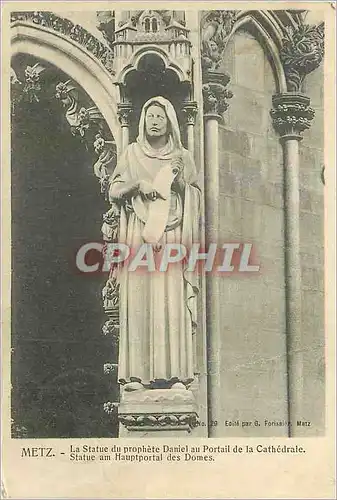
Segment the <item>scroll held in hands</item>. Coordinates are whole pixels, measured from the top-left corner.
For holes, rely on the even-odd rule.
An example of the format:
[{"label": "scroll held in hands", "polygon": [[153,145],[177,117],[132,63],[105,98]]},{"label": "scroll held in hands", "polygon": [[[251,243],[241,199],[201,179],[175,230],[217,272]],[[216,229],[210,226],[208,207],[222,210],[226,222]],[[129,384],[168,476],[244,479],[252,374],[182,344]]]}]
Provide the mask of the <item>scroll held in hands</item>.
[{"label": "scroll held in hands", "polygon": [[174,168],[169,164],[161,169],[157,174],[153,182],[153,190],[159,194],[159,196],[149,204],[148,217],[143,230],[143,238],[146,243],[157,244],[160,240],[164,232],[168,219],[171,199],[171,186],[173,181],[179,170]]}]

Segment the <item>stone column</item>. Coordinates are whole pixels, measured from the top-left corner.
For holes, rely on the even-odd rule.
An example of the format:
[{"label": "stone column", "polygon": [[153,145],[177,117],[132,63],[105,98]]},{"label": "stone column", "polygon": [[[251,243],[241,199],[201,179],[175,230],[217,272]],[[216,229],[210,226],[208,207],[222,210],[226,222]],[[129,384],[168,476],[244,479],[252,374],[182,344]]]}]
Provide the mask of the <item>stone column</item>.
[{"label": "stone column", "polygon": [[302,332],[301,325],[301,277],[300,244],[299,195],[299,143],[302,139],[301,134],[304,130],[309,128],[314,115],[313,109],[309,107],[310,99],[303,94],[290,92],[273,96],[273,108],[271,112],[274,127],[281,137],[280,139],[283,149],[285,208],[284,222],[285,226],[285,267],[286,289],[286,324],[288,379],[288,401],[289,421],[291,422],[290,435],[296,435],[297,421],[305,418],[302,412],[303,384],[303,351],[301,339]]},{"label": "stone column", "polygon": [[125,150],[129,143],[129,134],[130,120],[133,110],[133,106],[129,103],[122,103],[118,104],[118,113],[119,119],[122,129],[122,133],[121,142],[122,144],[121,151]]},{"label": "stone column", "polygon": [[187,133],[187,148],[191,153],[194,158],[194,149],[195,145],[194,140],[194,133],[195,119],[197,112],[197,103],[193,101],[189,101],[184,104],[182,110],[185,116],[186,121]]},{"label": "stone column", "polygon": [[[232,97],[232,93],[225,88],[230,79],[228,74],[207,71],[207,82],[203,86],[204,124],[205,180],[205,205],[206,249],[210,243],[218,243],[219,221],[219,198],[220,194],[219,179],[219,123],[223,118],[223,114],[228,106],[227,99]],[[220,380],[220,361],[221,343],[220,312],[219,296],[220,297],[219,277],[215,275],[208,275],[206,279],[207,342],[208,362],[208,390],[209,412],[209,421],[217,421],[221,413],[219,393],[221,385]],[[217,426],[209,425],[209,437],[217,437]]]},{"label": "stone column", "polygon": [[[238,11],[222,10],[201,12],[201,58],[204,119],[205,188],[205,220],[206,248],[212,243],[218,243],[219,225],[219,198],[220,194],[219,177],[219,123],[223,118],[223,114],[228,107],[227,99],[231,98],[234,94],[225,88],[230,80],[230,76],[224,72],[220,71],[227,42],[234,28]],[[222,427],[211,424],[218,421],[221,415],[220,399],[221,385],[220,375],[221,371],[221,353],[220,296],[220,286],[219,277],[214,274],[207,274],[206,279],[206,318],[208,385],[208,428],[210,437],[217,437]],[[214,25],[218,25],[218,29],[214,29]],[[221,30],[221,38],[217,35]]]}]

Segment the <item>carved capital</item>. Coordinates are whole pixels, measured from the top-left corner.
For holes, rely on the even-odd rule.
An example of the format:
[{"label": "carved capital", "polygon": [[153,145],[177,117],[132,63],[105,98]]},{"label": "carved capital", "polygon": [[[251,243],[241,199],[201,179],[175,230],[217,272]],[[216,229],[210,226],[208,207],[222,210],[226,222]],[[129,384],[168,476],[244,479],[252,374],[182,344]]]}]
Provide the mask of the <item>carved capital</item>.
[{"label": "carved capital", "polygon": [[132,117],[133,109],[132,105],[128,103],[121,103],[119,104],[118,105],[118,114],[120,123],[122,127],[129,127],[131,118]]},{"label": "carved capital", "polygon": [[189,125],[193,125],[195,124],[195,120],[197,113],[197,103],[193,101],[191,101],[184,104],[182,109],[182,113],[184,114],[186,122]]},{"label": "carved capital", "polygon": [[284,69],[287,82],[288,91],[301,92],[303,83],[305,76],[317,68],[320,64],[324,55],[324,23],[312,26],[304,24],[294,28],[288,28],[285,36],[283,40],[283,45],[280,52],[280,56]]},{"label": "carved capital", "polygon": [[310,100],[307,96],[300,94],[285,93],[283,94],[274,95],[272,100],[273,104],[273,108],[270,113],[272,118],[273,125],[276,131],[283,137],[291,136],[301,140],[301,134],[304,130],[309,129],[312,120],[314,116],[314,111],[310,106]]},{"label": "carved capital", "polygon": [[208,79],[207,83],[204,83],[202,87],[203,97],[204,113],[205,117],[215,117],[220,120],[222,119],[222,115],[227,109],[229,105],[227,101],[233,97],[233,93],[225,87],[230,80],[229,74],[214,72],[208,72]]}]

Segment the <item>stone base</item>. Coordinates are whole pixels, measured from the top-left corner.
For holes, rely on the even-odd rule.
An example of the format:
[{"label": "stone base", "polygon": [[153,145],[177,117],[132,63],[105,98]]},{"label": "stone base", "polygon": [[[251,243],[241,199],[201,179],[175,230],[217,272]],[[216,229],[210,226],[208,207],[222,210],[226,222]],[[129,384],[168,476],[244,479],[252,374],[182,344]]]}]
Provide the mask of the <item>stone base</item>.
[{"label": "stone base", "polygon": [[118,412],[118,417],[121,424],[120,429],[120,437],[151,437],[172,437],[186,435],[190,435],[193,428],[197,426],[198,420],[197,408],[193,393],[189,390],[161,389],[145,389],[143,390],[129,392],[123,391]]}]

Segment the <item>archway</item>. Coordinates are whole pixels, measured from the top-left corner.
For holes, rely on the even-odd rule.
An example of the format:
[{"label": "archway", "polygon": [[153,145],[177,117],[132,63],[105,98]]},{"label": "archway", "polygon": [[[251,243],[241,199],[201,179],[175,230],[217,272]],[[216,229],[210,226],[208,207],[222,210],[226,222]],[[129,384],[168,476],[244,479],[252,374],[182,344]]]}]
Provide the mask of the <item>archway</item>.
[{"label": "archway", "polygon": [[184,100],[187,100],[189,93],[189,84],[180,82],[179,78],[176,72],[171,69],[166,67],[163,59],[156,54],[152,53],[145,53],[140,59],[136,69],[131,70],[125,75],[124,84],[122,90],[123,97],[132,102],[134,113],[134,120],[130,127],[130,138],[131,142],[135,139],[138,132],[137,127],[139,120],[141,110],[144,104],[149,98],[160,95],[170,100],[175,108],[181,129],[183,143],[186,143],[186,133],[183,126],[184,120],[182,109]]},{"label": "archway", "polygon": [[119,151],[120,143],[120,130],[117,113],[116,100],[116,89],[113,83],[112,75],[104,68],[94,56],[90,54],[77,43],[45,28],[27,23],[18,21],[11,26],[11,39],[12,57],[19,53],[31,55],[39,59],[44,60],[57,67],[80,85],[89,96],[101,112],[107,123],[113,136],[115,137],[117,148]]},{"label": "archway", "polygon": [[233,28],[232,36],[238,31],[243,29],[254,37],[258,41],[265,52],[273,71],[276,89],[277,92],[287,92],[287,85],[283,67],[280,59],[279,50],[282,40],[284,26],[282,26],[278,20],[274,19],[272,14],[265,11],[241,11]]},{"label": "archway", "polygon": [[[117,435],[117,426],[113,427],[111,419],[104,411],[103,403],[108,399],[117,397],[109,379],[103,375],[103,364],[110,361],[110,342],[101,335],[100,330],[104,321],[101,299],[101,292],[106,276],[80,276],[75,269],[75,254],[83,242],[102,240],[100,232],[102,214],[108,207],[100,196],[99,188],[92,172],[93,157],[78,138],[72,135],[60,103],[47,92],[40,102],[21,103],[13,120],[12,155],[12,260],[13,264],[12,287],[12,339],[13,343],[12,380],[14,389],[12,397],[15,424],[13,437],[111,437]],[[70,76],[80,81],[79,66],[68,64],[69,75],[50,63],[44,50],[42,63],[47,69],[44,83],[55,90],[55,83],[69,80]],[[19,76],[20,67],[33,66],[38,60],[33,50],[38,46],[36,40],[31,44],[20,41],[14,44],[13,66]],[[103,91],[99,97],[103,115],[108,118],[110,130],[116,130],[115,113],[110,101],[108,110],[103,107],[105,96]],[[90,94],[83,92],[92,105],[91,97],[96,96],[98,85],[88,85],[94,76],[82,79]],[[17,426],[27,429],[19,435]],[[90,419],[91,425],[85,425],[84,419]]]}]

